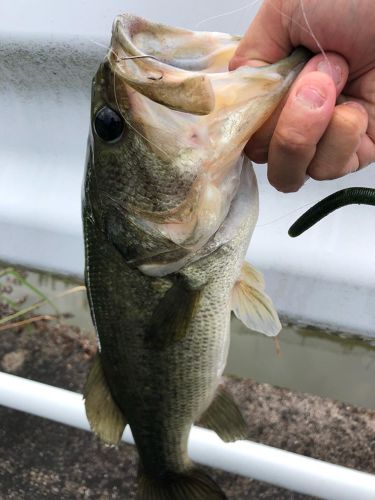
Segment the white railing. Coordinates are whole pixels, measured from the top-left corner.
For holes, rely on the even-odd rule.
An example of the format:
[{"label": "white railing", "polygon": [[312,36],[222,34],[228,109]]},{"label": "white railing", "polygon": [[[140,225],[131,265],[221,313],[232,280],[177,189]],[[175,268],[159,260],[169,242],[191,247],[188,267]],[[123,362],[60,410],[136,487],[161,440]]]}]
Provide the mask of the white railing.
[{"label": "white railing", "polygon": [[[235,443],[223,443],[214,432],[193,426],[189,442],[189,454],[195,462],[251,478],[260,480],[301,493],[332,500],[375,500],[375,475],[365,473],[253,442],[247,441],[239,441]],[[86,418],[82,395],[77,393],[0,372],[0,405],[5,406],[85,430],[89,430],[89,424]],[[135,444],[128,426],[123,435],[124,442]]]}]

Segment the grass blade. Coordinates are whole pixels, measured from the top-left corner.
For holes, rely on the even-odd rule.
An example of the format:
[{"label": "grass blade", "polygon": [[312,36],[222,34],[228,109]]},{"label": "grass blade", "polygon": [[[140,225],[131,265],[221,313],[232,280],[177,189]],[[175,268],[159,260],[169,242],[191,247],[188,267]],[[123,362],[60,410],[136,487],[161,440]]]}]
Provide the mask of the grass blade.
[{"label": "grass blade", "polygon": [[22,285],[28,288],[34,293],[41,298],[44,302],[49,304],[54,310],[56,314],[60,314],[57,306],[40,290],[33,285],[27,280],[17,271],[13,268],[8,268],[1,272],[0,275],[1,276],[7,275],[11,275],[21,282]]},{"label": "grass blade", "polygon": [[[30,306],[24,308],[12,314],[7,316],[4,318],[0,319],[0,325],[7,323],[12,320],[17,318],[40,307],[46,303],[51,301],[48,299],[44,299],[37,302]],[[86,290],[86,286],[81,285],[69,289],[54,296],[53,299],[57,299],[70,294]]]},{"label": "grass blade", "polygon": [[0,327],[0,331],[2,331],[10,329],[15,328],[29,324],[42,320],[52,320],[57,319],[56,316],[44,315],[38,315],[40,316],[35,316],[24,320],[8,324],[2,325]]}]

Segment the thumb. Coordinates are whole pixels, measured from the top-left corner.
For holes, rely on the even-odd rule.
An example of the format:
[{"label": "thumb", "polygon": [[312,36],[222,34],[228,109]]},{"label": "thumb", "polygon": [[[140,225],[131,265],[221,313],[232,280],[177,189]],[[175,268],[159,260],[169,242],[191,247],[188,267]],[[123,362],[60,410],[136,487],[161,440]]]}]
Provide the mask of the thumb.
[{"label": "thumb", "polygon": [[293,47],[290,38],[288,29],[285,20],[291,19],[286,11],[285,13],[285,4],[289,3],[276,0],[271,1],[265,1],[242,39],[235,53],[229,63],[229,69],[232,70],[244,65],[259,65],[259,63],[273,63],[290,54]]}]

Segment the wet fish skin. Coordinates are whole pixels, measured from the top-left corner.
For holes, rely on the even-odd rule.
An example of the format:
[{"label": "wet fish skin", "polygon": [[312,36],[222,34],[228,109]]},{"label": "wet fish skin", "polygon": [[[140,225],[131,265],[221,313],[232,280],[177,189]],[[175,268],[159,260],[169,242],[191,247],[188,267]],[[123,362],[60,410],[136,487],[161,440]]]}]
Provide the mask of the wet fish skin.
[{"label": "wet fish skin", "polygon": [[[85,275],[91,312],[98,336],[100,352],[84,390],[87,415],[93,430],[110,444],[119,441],[126,422],[130,425],[140,456],[139,499],[159,498],[216,499],[225,497],[215,483],[194,467],[187,454],[187,441],[192,424],[203,417],[226,440],[246,437],[245,425],[233,401],[219,386],[228,351],[231,308],[248,324],[274,336],[280,325],[269,299],[264,295],[262,279],[254,269],[243,267],[243,261],[258,214],[258,196],[255,176],[250,163],[241,153],[246,140],[273,111],[308,56],[300,54],[269,68],[254,70],[244,68],[227,74],[226,64],[237,45],[238,38],[223,34],[197,33],[150,23],[134,16],[121,16],[115,20],[111,50],[93,80],[91,124],[84,191],[83,212],[86,259]],[[114,110],[123,120],[124,130],[115,141],[102,141],[95,126],[99,111],[104,107]],[[157,58],[126,60],[143,50]],[[233,424],[222,418],[232,414]],[[235,307],[231,301],[237,286]]]}]

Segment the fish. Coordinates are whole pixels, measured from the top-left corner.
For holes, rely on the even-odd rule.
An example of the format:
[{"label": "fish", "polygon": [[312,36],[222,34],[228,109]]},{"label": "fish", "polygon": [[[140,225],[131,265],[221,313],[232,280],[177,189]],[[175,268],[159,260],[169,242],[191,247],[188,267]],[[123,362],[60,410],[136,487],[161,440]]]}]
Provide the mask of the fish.
[{"label": "fish", "polygon": [[109,51],[93,79],[90,126],[83,194],[83,218],[85,249],[85,278],[90,309],[98,340],[98,351],[84,387],[86,414],[93,432],[107,444],[118,445],[126,425],[130,426],[140,458],[137,495],[140,500],[177,499],[224,499],[226,495],[209,476],[194,465],[188,455],[188,438],[192,425],[197,422],[215,431],[226,442],[247,438],[247,426],[239,408],[221,380],[229,348],[231,310],[251,329],[273,336],[279,333],[281,325],[275,308],[266,293],[263,276],[244,259],[258,216],[258,192],[254,170],[243,152],[247,140],[273,113],[310,55],[305,49],[298,49],[285,59],[272,65],[255,68],[245,66],[233,71],[226,70],[241,38],[223,33],[197,32],[156,23],[125,13],[115,18]]}]

